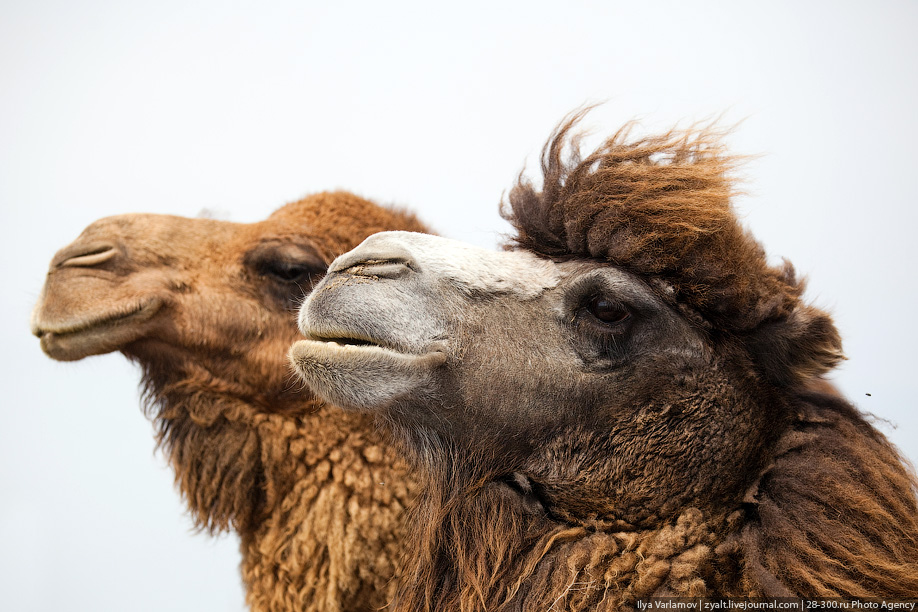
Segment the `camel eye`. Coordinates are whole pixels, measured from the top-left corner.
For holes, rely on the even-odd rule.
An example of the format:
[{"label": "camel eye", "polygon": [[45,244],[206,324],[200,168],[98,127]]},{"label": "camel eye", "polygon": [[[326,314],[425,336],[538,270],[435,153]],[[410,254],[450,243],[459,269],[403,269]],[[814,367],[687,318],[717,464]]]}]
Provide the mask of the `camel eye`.
[{"label": "camel eye", "polygon": [[250,250],[244,258],[244,264],[257,275],[283,285],[300,285],[319,277],[326,272],[326,265],[323,259],[309,247],[289,242],[267,241]]},{"label": "camel eye", "polygon": [[601,296],[595,296],[590,301],[587,307],[589,311],[595,318],[604,323],[609,324],[621,324],[628,320],[631,316],[630,312],[617,303]]},{"label": "camel eye", "polygon": [[299,307],[304,295],[312,289],[314,283],[326,272],[327,264],[307,240],[299,243],[288,240],[268,239],[256,245],[244,255],[243,264],[246,270],[243,279],[249,282],[256,281],[251,287],[270,299],[273,304],[281,303],[289,307]]},{"label": "camel eye", "polygon": [[263,274],[285,283],[301,283],[317,272],[314,268],[308,265],[298,262],[279,260],[270,260],[262,263],[260,271]]}]

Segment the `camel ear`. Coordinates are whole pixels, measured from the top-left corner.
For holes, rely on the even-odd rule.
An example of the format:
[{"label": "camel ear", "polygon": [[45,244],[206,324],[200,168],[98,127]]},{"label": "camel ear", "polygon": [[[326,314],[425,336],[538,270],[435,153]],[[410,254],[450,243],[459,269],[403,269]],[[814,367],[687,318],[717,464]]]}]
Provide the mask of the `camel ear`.
[{"label": "camel ear", "polygon": [[751,335],[748,344],[752,356],[766,377],[780,385],[790,385],[826,373],[844,359],[840,335],[830,316],[822,310],[809,306],[799,305],[785,319],[761,324]]}]

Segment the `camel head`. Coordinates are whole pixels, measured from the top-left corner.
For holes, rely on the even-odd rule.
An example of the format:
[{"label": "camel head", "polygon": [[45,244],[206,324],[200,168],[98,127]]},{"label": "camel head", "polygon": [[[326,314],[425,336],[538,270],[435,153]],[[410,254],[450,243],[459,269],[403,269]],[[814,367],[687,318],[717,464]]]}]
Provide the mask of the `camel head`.
[{"label": "camel head", "polygon": [[[525,251],[492,252],[434,236],[404,232],[383,232],[336,260],[301,310],[300,326],[307,338],[291,348],[291,360],[312,389],[337,405],[376,412],[392,423],[421,461],[455,461],[466,456],[501,472],[484,476],[516,482],[532,501],[559,515],[616,517],[634,522],[648,519],[635,511],[686,503],[671,496],[675,489],[691,497],[723,494],[723,488],[737,485],[720,478],[699,478],[702,465],[745,466],[762,448],[757,442],[738,454],[735,441],[748,439],[774,415],[755,410],[751,398],[731,388],[730,367],[719,359],[704,332],[683,317],[643,279],[618,267],[582,261],[552,262]],[[654,458],[650,466],[634,462],[642,454]],[[606,500],[599,513],[596,500]]]},{"label": "camel head", "polygon": [[177,375],[184,368],[199,368],[203,376],[224,386],[224,391],[271,397],[273,406],[278,398],[302,396],[291,389],[283,361],[287,346],[296,336],[295,311],[305,294],[325,271],[328,261],[375,231],[396,228],[422,229],[412,216],[382,208],[348,193],[323,193],[289,204],[262,221],[248,224],[197,218],[144,214],[129,214],[105,218],[91,224],[74,242],[56,253],[30,324],[45,353],[55,359],[69,361],[118,350],[141,363],[149,377]]},{"label": "camel head", "polygon": [[336,260],[301,309],[299,324],[307,339],[291,347],[291,361],[312,390],[339,405],[378,413],[405,441],[411,455],[431,471],[464,471],[463,483],[501,482],[519,496],[520,508],[541,508],[550,516],[580,524],[596,521],[653,526],[692,506],[704,510],[738,506],[792,413],[784,393],[831,368],[840,357],[839,337],[827,315],[799,301],[802,288],[789,268],[769,268],[761,248],[739,225],[729,206],[728,163],[705,133],[670,134],[630,144],[620,133],[593,155],[566,167],[560,158],[569,124],[549,143],[543,165],[547,177],[540,193],[524,182],[511,192],[508,216],[517,228],[516,249],[494,252],[427,235],[404,232],[382,232]]}]

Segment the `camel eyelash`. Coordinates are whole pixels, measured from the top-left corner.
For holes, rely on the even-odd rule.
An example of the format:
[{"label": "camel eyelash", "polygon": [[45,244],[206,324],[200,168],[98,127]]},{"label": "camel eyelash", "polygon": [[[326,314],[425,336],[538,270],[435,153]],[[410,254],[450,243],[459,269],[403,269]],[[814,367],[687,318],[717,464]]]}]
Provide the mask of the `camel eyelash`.
[{"label": "camel eyelash", "polygon": [[603,328],[603,333],[616,332],[622,327],[626,326],[633,318],[633,310],[614,297],[610,297],[607,292],[594,289],[580,292],[580,297],[570,303],[569,310],[572,312],[570,322],[574,323],[585,318],[591,323]]},{"label": "camel eyelash", "polygon": [[589,300],[584,306],[589,314],[599,322],[612,328],[628,322],[631,317],[631,311],[627,308],[616,301],[599,294],[592,297]]},{"label": "camel eyelash", "polygon": [[[605,298],[600,294],[587,294],[573,312],[570,319],[570,323],[574,332],[573,339],[581,347],[579,351],[587,360],[599,359],[604,362],[621,360],[635,318],[631,311],[616,301]],[[608,315],[609,322],[597,316],[597,309],[601,316]]]}]

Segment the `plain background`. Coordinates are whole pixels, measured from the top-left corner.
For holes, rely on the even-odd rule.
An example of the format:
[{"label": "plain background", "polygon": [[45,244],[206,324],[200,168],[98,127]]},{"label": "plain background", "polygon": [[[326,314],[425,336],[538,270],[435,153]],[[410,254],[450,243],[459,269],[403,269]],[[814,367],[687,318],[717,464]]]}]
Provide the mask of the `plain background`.
[{"label": "plain background", "polygon": [[17,611],[242,610],[236,538],[195,535],[138,405],[138,372],[117,354],[64,365],[45,358],[27,327],[50,257],[97,217],[130,212],[156,212],[195,216],[204,208],[235,221],[257,221],[285,203],[320,190],[345,188],[381,202],[413,207],[438,233],[493,247],[507,230],[496,207],[525,164],[534,175],[540,145],[563,115],[584,103],[605,102],[586,122],[599,138],[635,117],[650,131],[723,114],[725,124],[740,123],[729,140],[733,152],[760,155],[744,167],[746,196],[736,201],[745,221],[775,258],[788,257],[810,280],[810,299],[834,312],[850,358],[836,373],[837,383],[857,405],[885,420],[880,426],[912,460],[918,459],[918,420],[915,413],[915,259],[918,48],[918,2],[902,1],[723,2],[367,2],[3,1],[0,5],[0,243],[6,287],[0,307],[0,359],[3,393],[0,445],[0,609]]}]

